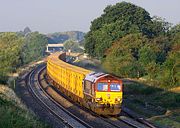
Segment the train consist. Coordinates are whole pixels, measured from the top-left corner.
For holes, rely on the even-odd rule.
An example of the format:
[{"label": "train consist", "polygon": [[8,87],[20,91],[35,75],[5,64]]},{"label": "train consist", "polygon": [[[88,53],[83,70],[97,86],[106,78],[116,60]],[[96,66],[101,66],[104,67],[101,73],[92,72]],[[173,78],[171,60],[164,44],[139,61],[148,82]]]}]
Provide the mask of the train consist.
[{"label": "train consist", "polygon": [[69,64],[65,62],[66,54],[64,53],[55,53],[51,55],[50,55],[47,60],[47,77],[49,82],[67,96],[71,98],[74,102],[78,102],[81,105],[101,115],[116,115],[120,113],[121,109],[123,91],[122,90],[122,80],[120,80],[113,76],[109,74],[93,72],[93,71],[88,70],[72,65]]}]

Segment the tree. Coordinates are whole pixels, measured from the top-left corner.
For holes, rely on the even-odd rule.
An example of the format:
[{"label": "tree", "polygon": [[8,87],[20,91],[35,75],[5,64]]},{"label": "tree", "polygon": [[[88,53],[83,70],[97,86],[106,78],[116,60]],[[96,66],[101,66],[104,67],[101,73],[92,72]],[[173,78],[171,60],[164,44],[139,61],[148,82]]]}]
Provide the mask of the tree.
[{"label": "tree", "polygon": [[21,57],[23,61],[23,64],[27,64],[28,63],[36,60],[44,56],[47,43],[48,43],[46,36],[43,35],[38,33],[39,32],[35,32],[28,34],[25,38],[25,40],[21,52]]},{"label": "tree", "polygon": [[172,38],[173,39],[176,35],[176,34],[180,33],[180,23],[178,24],[177,24],[170,29],[169,33]]},{"label": "tree", "polygon": [[180,62],[179,64],[180,60],[180,53],[178,52],[170,52],[168,57],[166,61],[162,67],[162,71],[159,73],[163,74],[163,78],[160,74],[161,78],[160,81],[162,86],[170,87],[175,86],[179,86],[180,82],[180,77],[179,79],[180,73],[179,74],[180,66]]},{"label": "tree", "polygon": [[161,35],[159,36],[158,36],[154,38],[149,41],[152,47],[152,51],[153,49],[156,53],[156,57],[157,55],[156,59],[156,63],[162,64],[166,59],[168,53],[171,49],[172,42],[171,42],[167,36]]},{"label": "tree", "polygon": [[162,18],[157,16],[153,16],[152,19],[152,21],[151,28],[154,33],[152,34],[154,34],[153,37],[159,36],[162,35],[167,35],[172,25],[172,24],[166,21],[164,21],[166,20]]},{"label": "tree", "polygon": [[172,86],[176,86],[180,84],[179,74],[180,66],[179,60],[180,56],[180,25],[178,24],[172,27],[172,24],[168,23],[162,18],[155,16],[151,18],[147,11],[142,8],[127,2],[123,2],[108,6],[104,9],[104,13],[99,17],[92,21],[91,25],[90,30],[85,37],[85,51],[91,56],[96,57],[102,60],[102,64],[105,70],[108,72],[121,77],[126,77],[137,78],[146,76],[152,82],[163,85],[164,87],[169,85]]},{"label": "tree", "polygon": [[[179,86],[180,84],[180,71],[179,73],[180,69],[180,33],[178,32],[177,32],[172,40],[172,44],[173,44],[171,47],[171,51],[168,52],[168,55],[166,60],[163,64],[161,68],[161,72],[159,73],[161,85],[163,86],[170,87],[175,86]],[[163,77],[162,75],[163,73]]]},{"label": "tree", "polygon": [[101,58],[101,59],[105,57],[104,52],[110,47],[111,47],[113,42],[129,34],[141,33],[146,36],[150,38],[151,36],[151,38],[159,33],[156,29],[157,25],[160,27],[162,26],[160,29],[160,32],[162,32],[161,30],[165,31],[163,27],[164,24],[160,24],[161,22],[156,20],[152,21],[152,19],[147,11],[142,8],[130,3],[124,2],[120,2],[122,3],[116,3],[118,4],[112,6],[108,6],[104,9],[104,13],[99,17],[93,21],[92,21],[91,25],[90,30],[85,37],[85,48],[87,53],[91,56]]},{"label": "tree", "polygon": [[65,51],[71,50],[71,52],[83,52],[83,50],[79,47],[79,43],[71,40],[66,40],[68,41],[65,41],[64,45]]},{"label": "tree", "polygon": [[44,56],[45,51],[47,42],[47,40],[46,36],[43,35],[38,33],[39,32],[29,33],[28,35],[24,36],[18,33],[12,32],[7,32],[3,33],[0,33],[0,75],[0,83],[5,83],[8,77],[8,74],[16,71],[16,69],[23,65],[36,60]]},{"label": "tree", "polygon": [[23,44],[24,38],[19,36],[15,33],[11,32],[7,32],[5,33],[1,33],[0,36],[0,67],[0,82],[6,83],[5,82],[7,78],[8,73],[13,72],[22,64],[21,60],[20,55],[21,48]]},{"label": "tree", "polygon": [[25,35],[29,33],[31,33],[31,31],[29,27],[27,27],[24,29],[24,33],[23,31],[24,35]]},{"label": "tree", "polygon": [[147,43],[147,38],[145,37],[141,34],[130,34],[117,41],[113,43],[113,46],[106,51],[106,57],[103,61],[103,67],[109,72],[118,76],[123,77],[135,77],[137,78],[143,75],[144,71],[143,66],[140,65],[142,64],[138,62],[139,57],[138,52],[139,54],[139,49],[144,45],[142,44]]}]

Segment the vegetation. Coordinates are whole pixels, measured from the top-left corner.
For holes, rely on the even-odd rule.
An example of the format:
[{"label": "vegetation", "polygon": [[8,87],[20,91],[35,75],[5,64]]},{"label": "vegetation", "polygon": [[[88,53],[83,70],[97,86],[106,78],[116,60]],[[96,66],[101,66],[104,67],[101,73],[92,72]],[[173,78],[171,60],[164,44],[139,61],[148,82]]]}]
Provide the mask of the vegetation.
[{"label": "vegetation", "polygon": [[[8,82],[8,76],[12,73],[16,72],[17,68],[18,68],[23,65],[36,60],[39,59],[44,56],[45,48],[47,43],[47,39],[44,35],[40,34],[37,32],[31,32],[29,28],[25,28],[25,30],[20,32],[14,33],[16,32],[5,32],[0,33],[0,83],[7,84]],[[48,127],[44,124],[43,124],[35,118],[35,116],[26,109],[19,107],[13,98],[18,98],[12,96],[11,93],[7,93],[6,91],[3,91],[3,85],[0,85],[0,127],[2,128],[6,128],[33,127]],[[9,99],[10,96],[11,100],[7,100]],[[10,87],[9,90],[11,90]]]},{"label": "vegetation", "polygon": [[1,83],[5,83],[7,79],[7,73],[12,72],[14,72],[18,66],[19,67],[21,64],[21,57],[20,59],[21,47],[22,47],[24,38],[22,37],[18,37],[16,33],[12,33],[8,32],[10,33],[1,33],[0,36],[0,50],[1,48],[0,55],[0,81]]},{"label": "vegetation", "polygon": [[162,127],[180,127],[179,119],[180,113],[179,108],[180,104],[180,89],[179,91],[180,80],[180,24],[173,26],[160,17],[151,17],[149,13],[144,9],[133,4],[125,2],[122,2],[115,5],[106,7],[103,14],[99,17],[93,20],[89,31],[85,37],[85,51],[91,56],[101,60],[104,70],[119,77],[132,78],[141,82],[142,83],[124,83],[124,104],[125,106],[146,117],[150,120]]},{"label": "vegetation", "polygon": [[45,36],[37,32],[27,33],[24,35],[21,33],[10,32],[6,32],[4,33],[0,33],[0,50],[1,48],[0,55],[0,83],[6,83],[8,76],[9,73],[15,72],[17,68],[23,65],[36,60],[44,56],[45,49],[47,42],[47,40]]},{"label": "vegetation", "polygon": [[158,126],[163,128],[169,126],[167,127],[179,128],[180,126],[180,113],[179,109],[180,103],[180,88],[178,87],[172,89],[166,90],[152,86],[149,86],[145,84],[139,83],[135,82],[137,83],[127,84],[124,87],[124,106],[125,106],[133,110],[137,113],[141,115],[141,116],[145,116],[149,121],[154,121],[152,122],[158,125]]},{"label": "vegetation", "polygon": [[24,127],[30,128],[34,127],[43,128],[48,126],[44,124],[43,124],[39,121],[38,121],[36,117],[29,112],[28,110],[21,106],[20,107],[17,101],[16,103],[16,99],[18,101],[16,96],[13,96],[11,97],[11,95],[14,95],[14,93],[12,93],[11,89],[8,89],[8,87],[3,85],[0,85],[0,127],[3,128],[26,128]]},{"label": "vegetation", "polygon": [[153,82],[153,84],[158,85],[164,88],[168,88],[180,85],[179,69],[180,65],[179,61],[180,55],[180,26],[179,24],[171,28],[171,24],[165,21],[159,17],[150,17],[150,14],[144,9],[133,4],[125,2],[122,2],[115,5],[106,7],[103,14],[92,22],[90,30],[85,37],[85,50],[90,56],[98,58],[102,60],[102,65],[106,71],[117,76],[123,77],[134,78],[138,78],[142,77],[147,80]]},{"label": "vegetation", "polygon": [[[133,4],[125,2],[122,2],[115,5],[106,6],[102,15],[94,20],[91,25],[90,30],[85,37],[85,44],[83,39],[84,33],[78,32],[70,32],[49,34],[47,39],[44,35],[32,31],[27,27],[22,31],[16,33],[14,32],[0,32],[0,83],[6,83],[10,73],[16,72],[16,69],[23,65],[38,59],[44,56],[45,47],[47,43],[61,43],[65,42],[64,46],[66,50],[71,49],[72,52],[80,52],[79,44],[75,42],[80,40],[81,46],[85,46],[85,51],[92,57],[100,59],[105,70],[110,73],[120,77],[143,79],[146,84],[129,84],[125,85],[125,105],[134,109],[138,112],[147,116],[158,124],[164,123],[166,126],[173,127],[180,127],[179,111],[180,101],[179,89],[180,81],[180,24],[173,26],[160,17],[151,17],[149,13],[144,9]],[[30,118],[26,117],[26,112],[20,108],[17,107],[14,103],[0,97],[0,127],[43,127],[43,126]],[[126,102],[126,100],[130,100],[132,102]]]},{"label": "vegetation", "polygon": [[72,51],[70,52],[83,52],[83,49],[81,49],[79,43],[72,40],[68,40],[64,42],[64,47],[65,51],[69,52],[67,51],[70,50]]},{"label": "vegetation", "polygon": [[46,36],[38,33],[39,32],[35,32],[28,34],[25,38],[25,43],[24,43],[21,51],[21,55],[23,63],[24,64],[26,64],[33,61],[38,59],[44,56],[45,54],[46,46],[48,42]]},{"label": "vegetation", "polygon": [[70,31],[66,32],[58,32],[46,35],[48,36],[48,43],[53,44],[60,43],[64,43],[66,41],[71,40],[79,42],[83,40],[84,40],[84,35],[86,35],[82,32],[78,31]]}]

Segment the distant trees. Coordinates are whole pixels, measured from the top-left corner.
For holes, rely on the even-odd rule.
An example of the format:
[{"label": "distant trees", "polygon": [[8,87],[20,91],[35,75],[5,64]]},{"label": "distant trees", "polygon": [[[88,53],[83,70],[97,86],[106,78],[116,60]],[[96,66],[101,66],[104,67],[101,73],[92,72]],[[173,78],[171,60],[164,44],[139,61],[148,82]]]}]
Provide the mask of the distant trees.
[{"label": "distant trees", "polygon": [[68,40],[64,42],[64,45],[65,51],[71,50],[71,52],[83,52],[83,51],[80,47],[79,43],[72,40]]},{"label": "distant trees", "polygon": [[[16,32],[1,32],[0,35],[0,83],[6,83],[9,73],[16,72],[16,69],[25,64],[27,64],[33,61],[35,61],[41,58],[45,55],[46,46],[48,43],[48,37],[44,35],[37,32],[31,32],[30,27],[25,27],[24,31]],[[79,43],[76,42],[71,40],[69,40],[64,44],[66,49],[66,50],[71,49],[72,52],[82,52],[83,50],[79,47]],[[72,32],[68,32],[64,33],[68,38],[66,39],[70,38],[82,41],[84,33],[76,31]],[[62,41],[60,37],[59,39],[59,33],[57,33],[57,34],[57,39],[58,39]],[[63,33],[60,34],[61,35],[63,35]]]},{"label": "distant trees", "polygon": [[24,32],[23,31],[24,35],[25,35],[29,33],[31,33],[31,31],[29,27],[25,27]]},{"label": "distant trees", "polygon": [[63,43],[68,40],[70,40],[79,41],[77,42],[84,40],[84,37],[85,33],[78,31],[68,31],[66,32],[58,32],[50,34],[47,35],[48,39],[48,43],[53,44],[59,43]]},{"label": "distant trees", "polygon": [[29,34],[30,32],[31,34],[31,29],[29,27],[25,27],[23,31],[20,31],[16,33],[21,36],[25,36]]},{"label": "distant trees", "polygon": [[38,59],[45,55],[45,51],[47,43],[48,43],[47,38],[45,35],[40,34],[37,32],[33,32],[31,33],[30,33],[26,36],[24,42],[26,43],[24,43],[21,51],[21,55],[23,63],[24,64],[26,64],[33,61]]},{"label": "distant trees", "polygon": [[171,27],[172,24],[168,23],[163,19],[159,17],[150,17],[149,13],[142,8],[127,2],[122,2],[112,6],[108,6],[104,9],[104,13],[99,17],[94,20],[91,25],[90,30],[85,37],[85,50],[90,56],[98,58],[102,60],[102,64],[105,70],[115,75],[122,77],[129,77],[133,78],[146,77],[146,79],[151,80],[158,81],[157,85],[158,84],[164,86],[164,87],[170,85],[175,86],[180,84],[178,75],[179,75],[178,71],[180,66],[179,63],[180,53],[179,55],[180,39],[179,41],[180,33],[180,29],[179,24],[173,27]]},{"label": "distant trees", "polygon": [[24,36],[18,33],[12,32],[3,32],[5,33],[0,33],[0,83],[5,83],[8,77],[8,73],[15,72],[18,67],[22,66],[22,65],[36,60],[40,58],[44,55],[45,49],[47,42],[47,40],[45,36],[37,32],[31,33],[29,33]]}]

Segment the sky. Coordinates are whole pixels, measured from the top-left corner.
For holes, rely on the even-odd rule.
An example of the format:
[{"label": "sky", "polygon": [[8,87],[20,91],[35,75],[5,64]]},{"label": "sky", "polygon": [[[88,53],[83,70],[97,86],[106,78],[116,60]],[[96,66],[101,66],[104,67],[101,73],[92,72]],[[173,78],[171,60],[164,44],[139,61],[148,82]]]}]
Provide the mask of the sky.
[{"label": "sky", "polygon": [[[0,32],[11,31],[18,31],[23,30],[27,25],[33,31],[38,31],[42,33],[46,33],[59,32],[75,30],[85,32],[89,31],[90,26],[92,21],[103,13],[104,8],[108,5],[113,5],[118,2],[122,2],[122,0],[0,0]],[[143,8],[150,13],[151,17],[155,15],[164,18],[169,22],[175,24],[180,23],[180,0],[123,0],[132,3]]]}]

